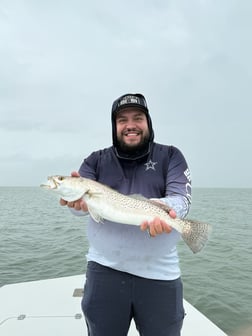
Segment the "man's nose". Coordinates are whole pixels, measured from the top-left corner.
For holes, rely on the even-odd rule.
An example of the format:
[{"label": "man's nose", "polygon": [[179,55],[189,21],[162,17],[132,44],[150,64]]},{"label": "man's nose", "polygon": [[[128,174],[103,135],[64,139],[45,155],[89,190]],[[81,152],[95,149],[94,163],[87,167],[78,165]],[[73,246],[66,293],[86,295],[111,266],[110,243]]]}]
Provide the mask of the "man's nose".
[{"label": "man's nose", "polygon": [[136,128],[136,122],[135,124],[134,120],[128,120],[126,124],[126,128],[129,129]]}]

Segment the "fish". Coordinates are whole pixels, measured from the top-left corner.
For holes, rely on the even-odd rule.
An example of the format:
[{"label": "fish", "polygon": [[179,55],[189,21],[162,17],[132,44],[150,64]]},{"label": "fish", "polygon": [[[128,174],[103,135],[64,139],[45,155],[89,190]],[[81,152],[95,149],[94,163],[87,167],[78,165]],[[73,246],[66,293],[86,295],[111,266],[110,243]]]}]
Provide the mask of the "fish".
[{"label": "fish", "polygon": [[185,242],[194,254],[202,250],[208,240],[212,228],[210,224],[195,220],[176,218],[169,217],[170,208],[155,201],[134,195],[125,195],[97,181],[82,177],[77,177],[58,175],[48,177],[46,182],[40,185],[42,188],[56,192],[64,201],[73,202],[82,199],[86,202],[90,216],[97,222],[103,222],[106,220],[123,224],[140,225],[145,221],[151,221],[157,217],[166,222],[169,226],[178,231]]}]

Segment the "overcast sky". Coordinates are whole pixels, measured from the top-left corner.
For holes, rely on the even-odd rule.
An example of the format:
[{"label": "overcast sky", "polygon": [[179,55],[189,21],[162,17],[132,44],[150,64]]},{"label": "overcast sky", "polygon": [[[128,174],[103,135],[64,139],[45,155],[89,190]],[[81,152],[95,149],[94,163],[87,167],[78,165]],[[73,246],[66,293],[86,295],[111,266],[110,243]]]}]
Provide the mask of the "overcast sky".
[{"label": "overcast sky", "polygon": [[37,186],[51,174],[67,174],[78,169],[83,159],[93,151],[110,146],[112,142],[110,118],[111,105],[114,99],[123,94],[139,92],[145,95],[153,122],[156,142],[174,145],[181,149],[191,169],[194,187],[252,187],[252,0],[130,0],[126,1],[110,0],[106,1],[64,0],[0,0],[0,186]]}]

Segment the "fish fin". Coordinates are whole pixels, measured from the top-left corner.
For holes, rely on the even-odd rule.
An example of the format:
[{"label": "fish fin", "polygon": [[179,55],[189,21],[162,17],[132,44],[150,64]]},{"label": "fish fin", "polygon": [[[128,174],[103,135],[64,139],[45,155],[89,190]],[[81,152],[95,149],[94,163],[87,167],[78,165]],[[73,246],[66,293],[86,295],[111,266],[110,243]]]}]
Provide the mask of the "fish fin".
[{"label": "fish fin", "polygon": [[88,207],[88,210],[90,215],[95,222],[99,223],[103,223],[104,221],[104,219],[96,212],[90,207]]},{"label": "fish fin", "polygon": [[103,193],[101,192],[94,192],[88,191],[87,193],[90,198],[97,197],[98,195],[98,197],[103,195]]},{"label": "fish fin", "polygon": [[183,239],[192,251],[194,253],[196,253],[200,251],[205,245],[208,240],[209,235],[213,227],[209,224],[193,220],[183,220],[182,232],[181,234]]}]

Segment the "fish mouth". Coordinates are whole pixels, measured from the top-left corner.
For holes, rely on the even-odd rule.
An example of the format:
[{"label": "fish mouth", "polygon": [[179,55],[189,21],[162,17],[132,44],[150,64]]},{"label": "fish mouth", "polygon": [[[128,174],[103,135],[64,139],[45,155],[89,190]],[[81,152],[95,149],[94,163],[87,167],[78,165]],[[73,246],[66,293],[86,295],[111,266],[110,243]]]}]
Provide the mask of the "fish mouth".
[{"label": "fish mouth", "polygon": [[49,175],[47,182],[40,185],[40,187],[47,189],[56,189],[58,188],[58,184],[54,177],[50,176]]}]

